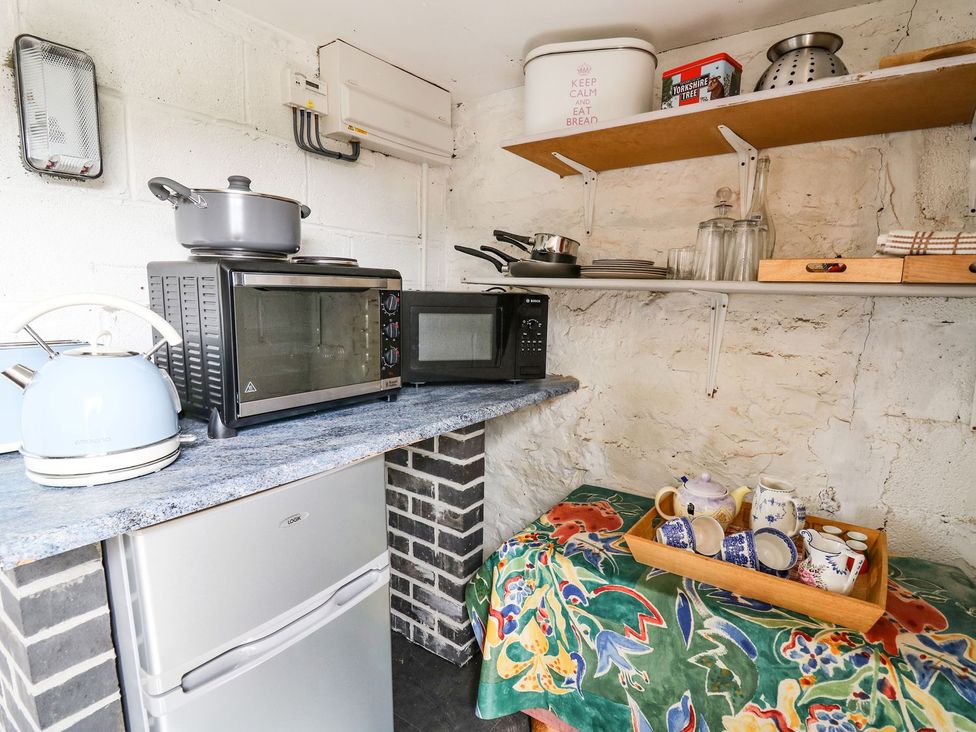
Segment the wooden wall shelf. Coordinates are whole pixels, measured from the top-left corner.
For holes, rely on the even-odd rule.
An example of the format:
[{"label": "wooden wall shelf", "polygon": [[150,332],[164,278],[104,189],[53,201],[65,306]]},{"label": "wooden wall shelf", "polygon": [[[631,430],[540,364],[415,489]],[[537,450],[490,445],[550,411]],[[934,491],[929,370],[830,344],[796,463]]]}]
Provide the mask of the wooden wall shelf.
[{"label": "wooden wall shelf", "polygon": [[583,131],[566,130],[523,137],[503,142],[503,148],[562,176],[579,174],[575,170],[552,155],[556,152],[596,172],[733,152],[717,127],[722,123],[757,149],[969,123],[976,113],[976,53],[815,81],[798,86],[741,95],[707,103],[651,112],[595,125]]},{"label": "wooden wall shelf", "polygon": [[551,289],[611,290],[654,292],[692,292],[734,294],[884,297],[928,297],[971,298],[976,297],[976,285],[875,283],[749,282],[720,281],[613,279],[561,278],[519,278],[498,276],[494,277],[468,277],[462,281],[467,284],[540,290]]}]

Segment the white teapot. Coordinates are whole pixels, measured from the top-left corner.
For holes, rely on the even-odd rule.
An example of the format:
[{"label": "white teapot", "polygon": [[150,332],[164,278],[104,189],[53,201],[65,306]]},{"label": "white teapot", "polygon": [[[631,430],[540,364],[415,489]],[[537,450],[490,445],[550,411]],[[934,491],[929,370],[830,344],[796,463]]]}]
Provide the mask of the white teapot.
[{"label": "white teapot", "polygon": [[[660,489],[655,496],[655,504],[659,514],[666,519],[670,519],[688,516],[710,516],[715,518],[725,529],[741,509],[743,499],[751,490],[743,485],[731,492],[721,484],[712,481],[709,473],[702,473],[700,478],[689,480],[679,487],[668,486]],[[673,493],[674,514],[670,514],[661,508],[662,498]]]}]

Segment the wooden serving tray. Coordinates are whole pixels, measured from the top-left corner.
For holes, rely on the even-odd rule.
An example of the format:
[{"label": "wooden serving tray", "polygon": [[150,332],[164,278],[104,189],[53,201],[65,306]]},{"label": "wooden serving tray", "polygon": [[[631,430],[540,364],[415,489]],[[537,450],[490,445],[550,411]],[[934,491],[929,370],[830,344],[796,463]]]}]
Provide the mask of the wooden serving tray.
[{"label": "wooden serving tray", "polygon": [[791,259],[764,259],[759,262],[758,280],[770,282],[840,282],[863,283],[898,283],[902,281],[904,259],[900,257],[873,257],[871,258],[846,258],[824,259],[813,258]]},{"label": "wooden serving tray", "polygon": [[[766,602],[863,632],[871,628],[884,612],[887,598],[888,552],[885,532],[814,516],[807,516],[807,525],[818,530],[827,523],[848,531],[859,531],[868,536],[868,570],[859,576],[850,595],[846,596],[806,585],[794,579],[781,578],[659,543],[654,537],[657,526],[664,521],[653,507],[624,536],[634,558],[641,563],[719,587],[743,596]],[[748,528],[751,504],[744,501],[741,511],[729,528],[730,533]]]},{"label": "wooden serving tray", "polygon": [[963,284],[976,284],[976,255],[913,255],[905,257],[903,280],[906,283],[940,283]]}]

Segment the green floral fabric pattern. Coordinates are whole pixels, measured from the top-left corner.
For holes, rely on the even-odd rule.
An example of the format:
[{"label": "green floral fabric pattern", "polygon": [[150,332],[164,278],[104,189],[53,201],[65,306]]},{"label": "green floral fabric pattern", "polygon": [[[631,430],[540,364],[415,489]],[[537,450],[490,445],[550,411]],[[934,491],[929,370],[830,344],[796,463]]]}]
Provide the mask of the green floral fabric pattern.
[{"label": "green floral fabric pattern", "polygon": [[466,602],[483,655],[477,714],[488,719],[531,708],[546,708],[581,731],[746,732],[912,730],[976,730],[976,587],[958,568],[907,558],[890,560],[887,612],[868,633],[860,633],[636,563],[622,536],[654,503],[647,498],[585,484],[505,543],[487,561],[468,585]]}]

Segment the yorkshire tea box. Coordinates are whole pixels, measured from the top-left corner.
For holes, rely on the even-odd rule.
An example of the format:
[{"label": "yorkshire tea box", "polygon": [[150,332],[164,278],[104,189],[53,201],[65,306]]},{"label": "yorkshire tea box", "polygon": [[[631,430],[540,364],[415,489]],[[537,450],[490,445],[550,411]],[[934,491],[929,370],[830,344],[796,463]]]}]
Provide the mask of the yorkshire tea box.
[{"label": "yorkshire tea box", "polygon": [[720,53],[667,71],[663,72],[662,109],[671,108],[738,95],[740,90],[741,72],[741,65],[726,53]]}]

